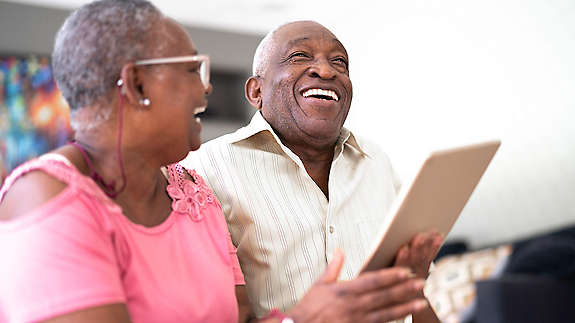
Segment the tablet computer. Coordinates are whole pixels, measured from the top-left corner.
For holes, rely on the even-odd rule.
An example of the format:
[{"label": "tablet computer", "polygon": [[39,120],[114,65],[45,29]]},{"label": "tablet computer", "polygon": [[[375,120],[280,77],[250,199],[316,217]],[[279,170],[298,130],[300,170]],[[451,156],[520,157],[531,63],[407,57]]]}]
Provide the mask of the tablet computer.
[{"label": "tablet computer", "polygon": [[409,185],[404,186],[401,190],[382,226],[380,235],[381,239],[377,241],[370,256],[362,268],[361,272],[376,270],[391,266],[399,248],[410,241],[417,233],[435,230],[447,236],[500,145],[500,141],[490,141],[477,144],[432,152],[425,160],[418,172]]}]

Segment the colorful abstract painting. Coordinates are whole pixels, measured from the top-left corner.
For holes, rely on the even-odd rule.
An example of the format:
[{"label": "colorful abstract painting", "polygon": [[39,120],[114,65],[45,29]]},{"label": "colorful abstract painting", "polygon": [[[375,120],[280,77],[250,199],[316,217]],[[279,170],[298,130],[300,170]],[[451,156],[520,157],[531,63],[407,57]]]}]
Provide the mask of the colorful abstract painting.
[{"label": "colorful abstract painting", "polygon": [[66,143],[73,136],[69,121],[69,108],[55,84],[50,63],[48,57],[15,57],[0,57],[0,111],[0,184],[10,171],[20,164]]}]

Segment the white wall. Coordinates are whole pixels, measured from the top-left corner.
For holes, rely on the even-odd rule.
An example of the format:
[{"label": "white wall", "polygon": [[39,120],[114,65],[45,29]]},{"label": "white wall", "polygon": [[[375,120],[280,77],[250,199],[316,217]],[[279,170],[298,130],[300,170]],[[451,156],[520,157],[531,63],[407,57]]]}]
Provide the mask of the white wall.
[{"label": "white wall", "polygon": [[492,138],[501,138],[502,146],[463,212],[450,237],[467,237],[476,247],[550,230],[566,224],[575,224],[575,3],[571,0],[504,1],[500,0],[440,0],[436,1],[381,1],[365,2],[355,10],[323,21],[336,32],[350,52],[354,99],[348,122],[349,126],[379,141],[390,156],[400,176],[406,180],[415,172],[424,154],[433,148]]},{"label": "white wall", "polygon": [[[568,224],[575,224],[575,2],[571,0],[437,0],[319,1],[314,2],[296,1],[292,5],[301,7],[284,20],[314,19],[323,23],[336,33],[350,51],[352,79],[354,83],[354,100],[348,122],[350,127],[377,140],[389,154],[400,176],[407,180],[417,168],[423,155],[433,148],[490,138],[501,138],[503,144],[462,214],[450,237],[468,237],[475,246],[486,245],[556,228]],[[250,69],[251,55],[259,37],[232,35],[218,42],[212,33],[194,31],[194,38],[203,49],[214,55],[214,62],[231,69],[229,56],[248,58],[233,64]],[[0,28],[0,49],[22,51],[24,45],[10,47],[9,34],[29,27],[15,27],[13,10],[6,9],[9,4],[1,3],[0,17],[6,28]],[[43,29],[36,29],[32,35],[17,38],[38,47],[43,37],[31,37]],[[20,19],[27,23],[48,19],[45,13],[32,19]]]}]

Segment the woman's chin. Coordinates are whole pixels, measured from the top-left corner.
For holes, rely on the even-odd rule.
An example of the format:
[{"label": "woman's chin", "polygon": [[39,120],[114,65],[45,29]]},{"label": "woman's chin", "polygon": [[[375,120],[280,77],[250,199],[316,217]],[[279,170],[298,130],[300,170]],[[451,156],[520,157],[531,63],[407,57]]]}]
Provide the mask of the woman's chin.
[{"label": "woman's chin", "polygon": [[191,141],[190,144],[190,151],[195,151],[199,149],[201,145],[201,138],[197,138],[197,139]]}]

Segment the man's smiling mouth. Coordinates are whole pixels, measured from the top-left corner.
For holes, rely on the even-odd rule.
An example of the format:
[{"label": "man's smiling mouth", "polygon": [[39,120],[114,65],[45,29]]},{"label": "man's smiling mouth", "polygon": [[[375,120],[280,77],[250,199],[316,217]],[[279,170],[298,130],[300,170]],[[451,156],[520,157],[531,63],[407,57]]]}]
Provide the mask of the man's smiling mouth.
[{"label": "man's smiling mouth", "polygon": [[311,97],[319,99],[339,101],[339,98],[336,93],[332,90],[328,90],[319,88],[314,88],[306,90],[301,95],[305,98]]}]

